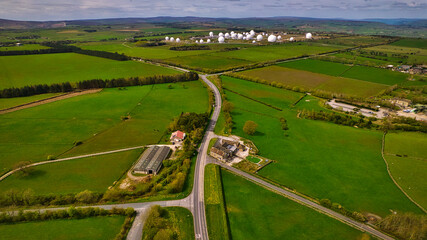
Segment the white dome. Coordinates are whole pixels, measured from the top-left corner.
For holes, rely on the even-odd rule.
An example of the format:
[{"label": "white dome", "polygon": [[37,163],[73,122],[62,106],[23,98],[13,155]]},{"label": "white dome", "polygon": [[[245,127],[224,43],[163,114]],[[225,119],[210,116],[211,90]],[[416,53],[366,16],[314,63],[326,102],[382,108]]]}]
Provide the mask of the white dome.
[{"label": "white dome", "polygon": [[230,34],[228,33],[227,33],[223,36],[228,39],[229,37],[230,39]]},{"label": "white dome", "polygon": [[223,36],[220,36],[218,39],[219,44],[220,43],[224,43],[224,39],[225,40]]},{"label": "white dome", "polygon": [[204,40],[202,39],[198,42],[202,44],[203,42],[204,44]]},{"label": "white dome", "polygon": [[232,35],[236,32],[233,31],[231,31],[230,34]]},{"label": "white dome", "polygon": [[256,43],[255,39],[254,41],[253,39],[252,43]]},{"label": "white dome", "polygon": [[239,33],[237,37],[239,39],[243,39],[243,34]]},{"label": "white dome", "polygon": [[290,41],[294,41],[295,40],[294,37],[292,37],[288,40]]},{"label": "white dome", "polygon": [[211,39],[207,39],[207,43],[211,43]]},{"label": "white dome", "polygon": [[168,41],[169,39],[168,35],[167,37],[166,35],[165,40]]},{"label": "white dome", "polygon": [[306,39],[311,39],[312,38],[312,34],[311,33],[307,33],[306,35]]},{"label": "white dome", "polygon": [[245,40],[246,40],[246,36],[243,36],[242,39]]},{"label": "white dome", "polygon": [[255,35],[255,31],[253,30],[251,30],[250,33],[251,35]]},{"label": "white dome", "polygon": [[174,37],[171,37],[170,40],[172,42],[176,41],[175,40]]},{"label": "white dome", "polygon": [[219,37],[223,37],[224,35],[221,31],[218,35]]},{"label": "white dome", "polygon": [[180,38],[177,38],[176,41],[178,43],[181,41]]},{"label": "white dome", "polygon": [[280,35],[276,38],[279,40],[283,39],[282,38]]},{"label": "white dome", "polygon": [[268,42],[276,42],[277,38],[275,35],[270,35],[268,38]]},{"label": "white dome", "polygon": [[262,34],[258,35],[256,39],[258,40],[256,41],[262,41],[263,40],[263,36],[261,35]]},{"label": "white dome", "polygon": [[212,33],[211,31],[209,34],[210,37],[213,37],[214,35],[213,31]]},{"label": "white dome", "polygon": [[254,37],[251,35],[247,35],[246,38],[248,40],[250,40]]},{"label": "white dome", "polygon": [[194,42],[199,43],[199,41],[197,40]]},{"label": "white dome", "polygon": [[237,34],[233,33],[231,35],[232,40],[233,39],[237,39]]}]

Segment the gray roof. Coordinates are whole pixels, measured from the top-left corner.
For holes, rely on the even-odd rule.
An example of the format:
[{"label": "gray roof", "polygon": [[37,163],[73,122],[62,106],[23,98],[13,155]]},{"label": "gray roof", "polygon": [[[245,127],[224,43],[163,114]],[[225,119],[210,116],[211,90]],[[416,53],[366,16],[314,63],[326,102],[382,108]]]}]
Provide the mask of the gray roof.
[{"label": "gray roof", "polygon": [[170,148],[166,146],[153,146],[146,150],[140,158],[138,162],[135,166],[134,170],[139,171],[145,171],[149,170],[158,171],[160,168],[162,164],[163,160],[165,160],[170,152]]}]

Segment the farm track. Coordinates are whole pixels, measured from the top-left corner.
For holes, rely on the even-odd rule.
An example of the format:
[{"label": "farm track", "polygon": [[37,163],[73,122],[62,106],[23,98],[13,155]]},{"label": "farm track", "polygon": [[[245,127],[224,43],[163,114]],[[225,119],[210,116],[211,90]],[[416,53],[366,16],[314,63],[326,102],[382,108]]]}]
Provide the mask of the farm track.
[{"label": "farm track", "polygon": [[0,111],[0,115],[28,108],[34,107],[45,104],[62,100],[78,96],[95,93],[102,91],[102,89],[91,89],[89,90],[84,90],[80,92],[75,92],[67,93],[52,97],[24,104],[9,108],[1,110]]}]

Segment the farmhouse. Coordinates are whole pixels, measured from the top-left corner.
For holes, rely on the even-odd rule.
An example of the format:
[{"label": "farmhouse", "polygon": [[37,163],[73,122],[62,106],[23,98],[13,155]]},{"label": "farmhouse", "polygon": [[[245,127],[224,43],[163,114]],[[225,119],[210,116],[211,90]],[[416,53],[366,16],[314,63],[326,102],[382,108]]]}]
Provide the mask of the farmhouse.
[{"label": "farmhouse", "polygon": [[171,138],[170,136],[170,141],[173,142],[180,142],[184,140],[186,136],[187,135],[183,132],[178,130],[178,131],[172,133]]},{"label": "farmhouse", "polygon": [[244,151],[245,150],[245,146],[240,144],[239,142],[236,142],[223,139],[218,139],[213,146],[210,151],[210,155],[217,159],[222,161],[226,161],[231,160],[236,153],[240,150]]},{"label": "farmhouse", "polygon": [[411,105],[411,101],[410,100],[402,99],[394,99],[390,101],[392,102],[392,103],[397,106],[402,108],[406,108],[410,106]]},{"label": "farmhouse", "polygon": [[153,146],[146,150],[141,156],[138,161],[133,170],[134,173],[151,174],[157,175],[156,174],[158,173],[162,166],[163,160],[165,160],[168,156],[170,152],[170,148],[166,146]]}]

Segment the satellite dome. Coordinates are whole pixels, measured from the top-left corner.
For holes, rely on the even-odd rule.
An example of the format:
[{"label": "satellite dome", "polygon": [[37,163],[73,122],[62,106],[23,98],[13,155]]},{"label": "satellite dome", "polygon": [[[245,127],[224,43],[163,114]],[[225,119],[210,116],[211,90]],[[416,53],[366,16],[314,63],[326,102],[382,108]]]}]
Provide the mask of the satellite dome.
[{"label": "satellite dome", "polygon": [[223,37],[224,35],[221,31],[218,35],[219,37]]},{"label": "satellite dome", "polygon": [[165,40],[168,41],[169,39],[168,35],[167,37],[166,35]]},{"label": "satellite dome", "polygon": [[254,30],[251,30],[250,33],[251,35],[255,35],[255,34]]},{"label": "satellite dome", "polygon": [[252,43],[256,43],[255,39],[254,41],[253,39]]},{"label": "satellite dome", "polygon": [[227,33],[223,36],[228,39],[229,37],[230,39],[230,34],[228,33]]},{"label": "satellite dome", "polygon": [[231,31],[230,34],[232,35],[236,32],[233,31]]},{"label": "satellite dome", "polygon": [[295,40],[294,37],[292,37],[288,40],[290,41],[294,41]]},{"label": "satellite dome", "polygon": [[237,39],[237,34],[233,33],[231,35],[232,40],[233,39]]},{"label": "satellite dome", "polygon": [[181,41],[180,38],[177,38],[176,41],[178,43]]},{"label": "satellite dome", "polygon": [[270,35],[268,38],[268,42],[276,42],[277,38],[275,35]]},{"label": "satellite dome", "polygon": [[213,31],[212,33],[211,31],[209,34],[210,37],[213,37],[214,35]]},{"label": "satellite dome", "polygon": [[218,39],[219,44],[220,43],[224,43],[224,39],[225,40],[223,36],[220,36]]},{"label": "satellite dome", "polygon": [[282,38],[280,35],[276,38],[279,40],[283,39]]},{"label": "satellite dome", "polygon": [[247,35],[246,38],[248,40],[250,40],[254,37],[251,35]]},{"label": "satellite dome", "polygon": [[172,42],[176,41],[175,40],[174,37],[171,37],[170,40]]},{"label": "satellite dome", "polygon": [[246,40],[246,36],[243,36],[242,39],[245,40]]},{"label": "satellite dome", "polygon": [[202,39],[198,42],[202,44],[203,42],[204,44],[204,40]]},{"label": "satellite dome", "polygon": [[238,39],[243,39],[243,34],[239,33],[237,36]]},{"label": "satellite dome", "polygon": [[211,39],[207,39],[207,43],[211,43]]},{"label": "satellite dome", "polygon": [[258,40],[256,41],[262,41],[263,40],[263,36],[261,35],[262,34],[258,35],[256,39]]},{"label": "satellite dome", "polygon": [[197,40],[194,42],[199,43],[199,41]]},{"label": "satellite dome", "polygon": [[312,34],[311,33],[307,33],[306,35],[306,39],[311,39],[312,38]]}]

